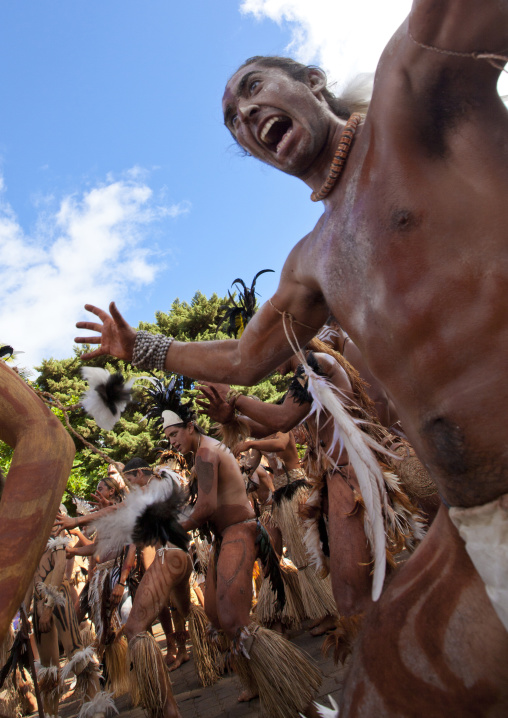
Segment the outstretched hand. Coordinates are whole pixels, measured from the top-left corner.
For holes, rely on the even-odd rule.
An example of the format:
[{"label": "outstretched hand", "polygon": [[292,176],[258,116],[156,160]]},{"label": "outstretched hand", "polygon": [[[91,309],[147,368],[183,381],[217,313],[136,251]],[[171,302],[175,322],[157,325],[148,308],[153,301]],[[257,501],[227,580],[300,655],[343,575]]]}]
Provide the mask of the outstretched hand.
[{"label": "outstretched hand", "polygon": [[96,492],[91,494],[91,499],[90,503],[94,506],[94,510],[98,510],[109,507],[114,505],[114,502],[111,501],[102,496],[100,493]]},{"label": "outstretched hand", "polygon": [[202,382],[194,386],[199,389],[200,393],[197,398],[196,402],[200,408],[199,413],[206,414],[214,421],[224,424],[231,422],[234,418],[235,414],[235,410],[233,406],[229,404],[226,397],[230,389],[229,385],[209,382]]},{"label": "outstretched hand", "polygon": [[55,520],[55,524],[61,529],[71,529],[77,527],[77,519],[69,516],[60,512],[58,512]]},{"label": "outstretched hand", "polygon": [[96,350],[83,354],[80,359],[85,360],[106,354],[125,360],[131,361],[136,336],[136,332],[125,320],[119,312],[114,302],[109,305],[110,315],[104,310],[89,304],[84,305],[86,310],[96,315],[103,322],[77,322],[76,327],[98,332],[100,336],[78,337],[74,338],[77,343],[94,344],[101,344]]},{"label": "outstretched hand", "polygon": [[251,442],[249,441],[242,441],[244,442],[239,442],[233,449],[233,453],[236,458],[237,458],[244,452],[248,451],[251,447]]}]

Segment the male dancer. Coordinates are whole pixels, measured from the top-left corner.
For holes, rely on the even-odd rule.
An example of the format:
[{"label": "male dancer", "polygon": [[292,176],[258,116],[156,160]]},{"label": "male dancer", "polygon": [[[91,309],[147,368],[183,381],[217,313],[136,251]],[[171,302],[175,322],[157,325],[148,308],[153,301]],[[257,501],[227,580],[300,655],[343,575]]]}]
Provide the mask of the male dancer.
[{"label": "male dancer", "polygon": [[[197,483],[197,499],[192,512],[181,524],[185,530],[199,529],[207,524],[215,535],[215,554],[206,574],[205,610],[215,632],[222,630],[230,641],[233,663],[251,695],[259,692],[262,708],[274,718],[289,718],[307,709],[313,694],[319,685],[321,679],[315,669],[293,645],[273,632],[251,624],[250,618],[253,566],[261,551],[260,547],[264,539],[247,495],[243,476],[232,453],[222,447],[216,439],[203,435],[197,426],[188,405],[180,405],[177,412],[164,410],[162,414],[164,430],[173,448],[184,455],[193,453],[195,475]],[[294,675],[277,686],[278,695],[274,694],[273,683],[277,684],[277,673],[289,660]]]},{"label": "male dancer", "polygon": [[[506,0],[442,0],[414,0],[411,13],[387,46],[378,66],[372,101],[363,122],[328,92],[323,72],[284,60],[257,58],[244,65],[228,82],[224,98],[225,121],[239,143],[253,156],[303,180],[324,203],[324,213],[314,230],[295,246],[286,263],[276,295],[252,319],[239,341],[172,344],[165,357],[165,368],[197,378],[245,385],[255,383],[289,356],[287,335],[304,345],[332,312],[359,348],[370,369],[394,403],[408,437],[439,488],[443,503],[424,543],[372,611],[346,690],[343,715],[409,715],[416,708],[439,715],[466,710],[503,714],[508,708],[508,611],[503,602],[507,583],[502,528],[506,523],[503,495],[508,491],[508,460],[505,452],[508,397],[504,366],[507,352],[508,252],[506,240],[508,167],[508,114],[495,88],[508,51],[508,5]],[[136,336],[112,305],[113,319],[100,309],[91,308],[105,324],[79,323],[83,327],[101,332],[99,337],[78,340],[103,344],[92,356],[108,353],[131,360]],[[159,353],[138,343],[136,357]],[[499,551],[481,554],[484,545],[499,546]],[[446,596],[446,604],[436,604],[435,595]],[[384,647],[372,661],[373,645]],[[482,625],[463,616],[482,616]],[[399,649],[402,634],[407,650]]]}]

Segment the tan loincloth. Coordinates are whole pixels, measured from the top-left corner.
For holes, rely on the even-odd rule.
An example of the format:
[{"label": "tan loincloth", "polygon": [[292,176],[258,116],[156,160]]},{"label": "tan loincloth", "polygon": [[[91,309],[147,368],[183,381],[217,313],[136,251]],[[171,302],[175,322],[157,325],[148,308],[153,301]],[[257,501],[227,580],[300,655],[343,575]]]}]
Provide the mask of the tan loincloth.
[{"label": "tan loincloth", "polygon": [[484,583],[488,595],[493,607],[504,626],[508,631],[508,494],[504,494],[492,502],[470,508],[450,507],[449,515],[465,544],[467,552]]}]

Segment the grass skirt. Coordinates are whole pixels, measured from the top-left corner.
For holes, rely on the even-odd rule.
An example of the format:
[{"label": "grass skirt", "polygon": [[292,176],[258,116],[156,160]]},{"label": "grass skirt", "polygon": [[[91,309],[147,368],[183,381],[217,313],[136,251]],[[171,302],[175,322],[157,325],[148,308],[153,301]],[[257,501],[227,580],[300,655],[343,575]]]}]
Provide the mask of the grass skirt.
[{"label": "grass skirt", "polygon": [[231,659],[243,684],[256,689],[259,693],[261,708],[264,714],[270,718],[294,718],[307,708],[321,684],[322,677],[319,671],[307,656],[289,641],[273,631],[251,624],[248,629],[249,637],[244,640],[243,648]]},{"label": "grass skirt", "polygon": [[160,649],[154,637],[148,633],[144,632],[135,636],[129,643],[128,660],[132,666],[130,675],[131,681],[131,695],[134,704],[140,703],[145,709],[151,718],[163,718],[164,708],[168,695],[172,696],[171,682],[169,676],[169,672]]},{"label": "grass skirt", "polygon": [[195,668],[200,682],[203,686],[207,686],[212,685],[218,681],[222,672],[222,660],[221,653],[215,642],[208,640],[207,633],[208,619],[203,608],[195,604],[191,604],[190,613],[188,621],[189,631],[191,638]]},{"label": "grass skirt", "polygon": [[277,610],[276,603],[276,596],[272,589],[268,579],[264,579],[261,586],[255,611],[256,620],[264,627],[269,627],[278,621],[288,629],[299,628],[305,616],[297,570],[293,563],[287,559],[281,559],[281,573],[285,591],[285,604],[281,610]]},{"label": "grass skirt", "polygon": [[333,595],[329,578],[325,579],[319,578],[314,568],[309,565],[310,559],[304,541],[304,525],[298,514],[299,505],[304,503],[309,494],[309,488],[302,487],[296,491],[290,500],[281,500],[278,504],[274,503],[272,513],[272,517],[282,534],[283,540],[287,547],[289,556],[298,569],[298,577],[303,605],[306,617],[313,620],[336,614],[337,610]]}]

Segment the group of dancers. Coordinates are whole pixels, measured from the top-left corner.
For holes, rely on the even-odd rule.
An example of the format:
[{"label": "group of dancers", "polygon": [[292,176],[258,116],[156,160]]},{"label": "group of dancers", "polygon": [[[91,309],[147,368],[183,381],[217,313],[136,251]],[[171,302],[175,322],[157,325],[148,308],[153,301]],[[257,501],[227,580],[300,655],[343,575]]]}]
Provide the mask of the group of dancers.
[{"label": "group of dancers", "polygon": [[[171,446],[153,466],[137,456],[123,465],[110,464],[89,502],[73,496],[76,516],[69,516],[62,504],[23,606],[32,606],[35,649],[38,654],[37,681],[46,715],[56,716],[67,678],[76,677],[74,695],[82,701],[78,718],[98,718],[114,708],[114,698],[126,693],[153,718],[173,718],[180,715],[171,687],[170,673],[189,660],[189,641],[199,679],[204,686],[216,682],[227,669],[237,672],[243,687],[238,700],[248,700],[259,695],[263,712],[276,718],[313,714],[313,701],[322,679],[318,668],[290,641],[291,631],[303,626],[317,636],[327,634],[323,649],[333,649],[336,662],[347,659],[375,591],[420,542],[439,505],[434,484],[414,454],[391,407],[374,380],[354,367],[344,355],[354,356],[354,345],[337,324],[331,322],[305,347],[305,359],[319,381],[310,381],[298,354],[278,369],[281,374],[290,376],[287,393],[278,404],[267,404],[222,384],[201,384],[197,407],[178,390],[176,382],[152,381],[147,415],[159,423]],[[366,510],[362,478],[366,473],[383,482],[386,498],[383,510],[383,550],[379,559],[377,530]],[[195,408],[212,418],[217,439],[202,433]],[[153,637],[152,626],[159,621],[166,636],[166,656]],[[59,643],[66,657],[61,666]]]}]

